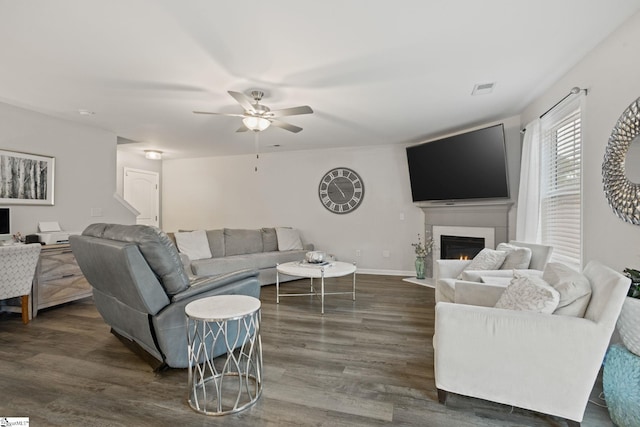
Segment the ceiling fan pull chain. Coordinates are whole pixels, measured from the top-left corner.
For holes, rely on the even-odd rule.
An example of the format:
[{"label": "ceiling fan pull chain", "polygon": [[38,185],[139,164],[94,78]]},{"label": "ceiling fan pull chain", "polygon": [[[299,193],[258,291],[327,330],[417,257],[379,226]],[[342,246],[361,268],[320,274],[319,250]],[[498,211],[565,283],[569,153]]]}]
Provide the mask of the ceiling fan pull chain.
[{"label": "ceiling fan pull chain", "polygon": [[254,130],[255,153],[256,151],[256,162],[255,171],[256,173],[258,169],[257,165],[259,158],[259,135],[258,137],[259,132]]}]

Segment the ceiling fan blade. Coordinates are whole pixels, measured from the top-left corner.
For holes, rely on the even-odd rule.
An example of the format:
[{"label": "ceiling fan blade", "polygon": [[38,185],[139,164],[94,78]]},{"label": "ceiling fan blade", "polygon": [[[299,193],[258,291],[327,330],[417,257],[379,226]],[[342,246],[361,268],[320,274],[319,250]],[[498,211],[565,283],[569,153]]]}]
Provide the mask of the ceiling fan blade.
[{"label": "ceiling fan blade", "polygon": [[229,95],[230,95],[246,110],[244,111],[249,111],[255,113],[257,112],[251,103],[251,100],[243,94],[239,92],[232,91],[228,91]]},{"label": "ceiling fan blade", "polygon": [[270,120],[272,125],[289,131],[295,133],[297,133],[303,130],[303,128],[284,122],[278,120],[274,120],[272,119]]},{"label": "ceiling fan blade", "polygon": [[244,124],[240,124],[242,125],[235,131],[238,132],[245,132],[249,131],[249,127],[248,129]]},{"label": "ceiling fan blade", "polygon": [[299,107],[294,107],[277,110],[271,111],[270,114],[274,117],[280,117],[296,115],[309,114],[314,113],[310,106],[297,106]]},{"label": "ceiling fan blade", "polygon": [[238,117],[242,118],[246,117],[246,116],[242,114],[226,113],[209,112],[201,111],[193,111],[193,113],[198,114],[215,115],[233,117]]},{"label": "ceiling fan blade", "polygon": [[218,115],[236,117],[246,117],[242,114],[226,113],[208,112],[202,111],[193,111],[193,113],[198,114]]}]

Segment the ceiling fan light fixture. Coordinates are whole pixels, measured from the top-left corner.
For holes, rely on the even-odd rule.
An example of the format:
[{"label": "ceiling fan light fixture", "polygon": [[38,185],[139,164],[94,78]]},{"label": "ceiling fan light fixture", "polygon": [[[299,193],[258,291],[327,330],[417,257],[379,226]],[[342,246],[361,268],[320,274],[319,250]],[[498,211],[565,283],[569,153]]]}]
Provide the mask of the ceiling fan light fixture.
[{"label": "ceiling fan light fixture", "polygon": [[161,160],[162,158],[162,151],[154,150],[145,150],[145,157],[146,159],[155,160]]},{"label": "ceiling fan light fixture", "polygon": [[270,126],[271,122],[265,118],[259,117],[255,117],[246,117],[242,120],[244,125],[249,129],[255,131],[264,131]]}]

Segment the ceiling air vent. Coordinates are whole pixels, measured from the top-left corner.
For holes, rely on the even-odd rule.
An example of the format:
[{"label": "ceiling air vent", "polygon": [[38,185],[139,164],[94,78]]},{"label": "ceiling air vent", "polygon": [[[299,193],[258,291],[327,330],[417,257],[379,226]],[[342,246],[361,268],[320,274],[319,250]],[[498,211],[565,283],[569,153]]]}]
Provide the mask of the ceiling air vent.
[{"label": "ceiling air vent", "polygon": [[488,83],[476,84],[473,89],[472,94],[473,95],[480,95],[487,94],[492,92],[495,86],[495,82],[491,82],[493,83]]}]

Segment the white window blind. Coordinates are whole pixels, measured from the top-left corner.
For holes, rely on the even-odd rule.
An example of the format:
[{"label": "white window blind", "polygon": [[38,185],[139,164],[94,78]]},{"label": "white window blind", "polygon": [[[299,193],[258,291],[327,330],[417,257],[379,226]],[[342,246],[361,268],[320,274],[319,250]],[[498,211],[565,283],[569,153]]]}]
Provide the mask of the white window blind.
[{"label": "white window blind", "polygon": [[540,221],[541,243],[553,246],[552,260],[570,265],[576,268],[581,268],[582,252],[581,225],[581,159],[582,131],[580,102],[575,102],[542,121],[541,186]]}]

